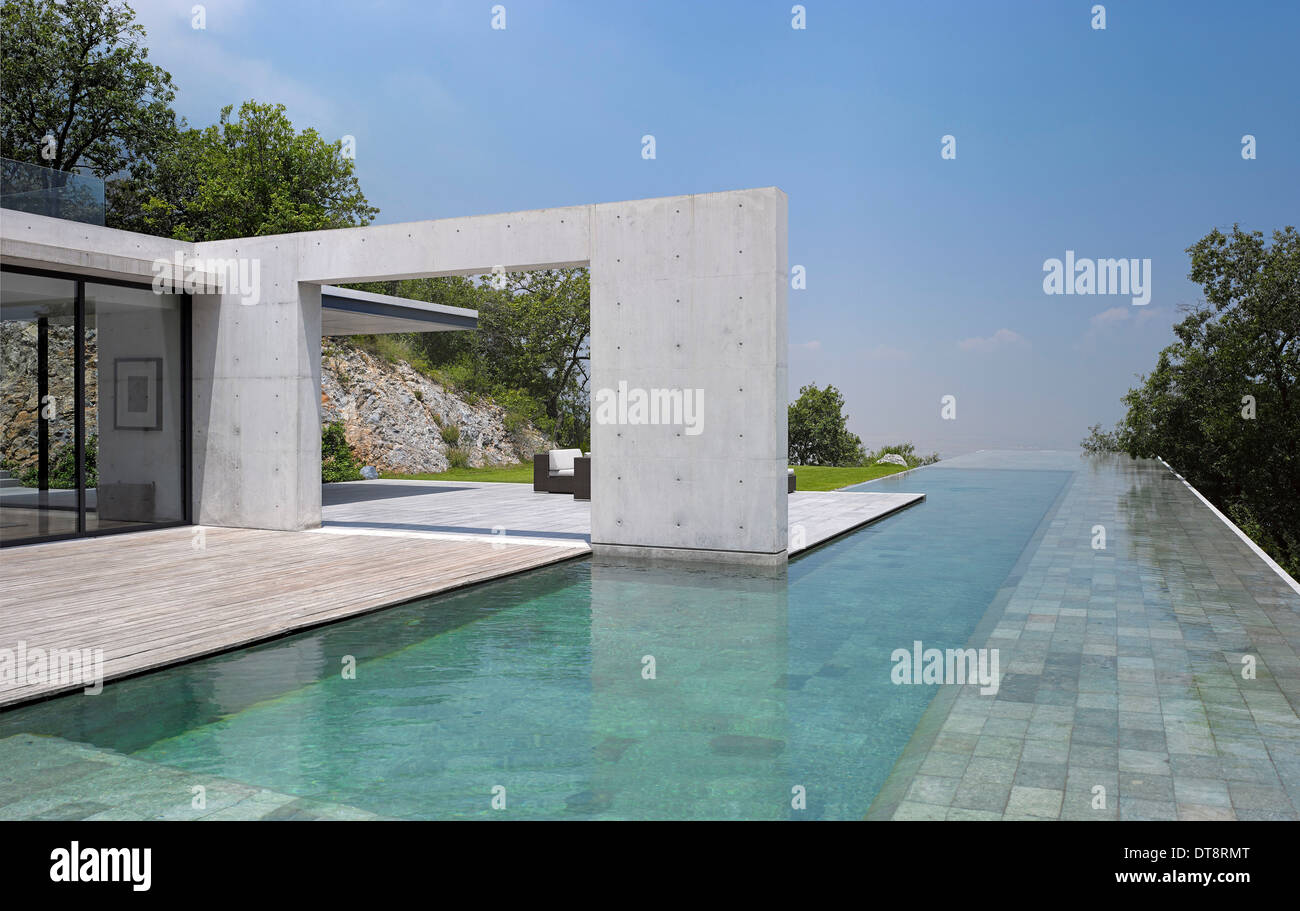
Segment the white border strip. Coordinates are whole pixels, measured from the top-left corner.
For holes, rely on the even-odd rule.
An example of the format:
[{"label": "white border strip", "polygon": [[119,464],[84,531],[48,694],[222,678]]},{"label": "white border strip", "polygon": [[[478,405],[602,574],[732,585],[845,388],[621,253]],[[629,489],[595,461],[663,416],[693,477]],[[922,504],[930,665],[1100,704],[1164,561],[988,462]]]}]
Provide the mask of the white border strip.
[{"label": "white border strip", "polygon": [[352,535],[409,538],[435,540],[476,542],[495,546],[520,545],[589,551],[591,546],[585,541],[578,539],[552,539],[522,536],[467,533],[434,532],[366,527],[355,527],[323,526],[303,531],[313,533],[346,536]]},{"label": "white border strip", "polygon": [[1158,460],[1179,480],[1207,507],[1219,518],[1257,555],[1280,576],[1283,581],[1296,593],[1300,595],[1300,584],[1281,567],[1246,534],[1218,509],[1161,457],[1157,456]]}]

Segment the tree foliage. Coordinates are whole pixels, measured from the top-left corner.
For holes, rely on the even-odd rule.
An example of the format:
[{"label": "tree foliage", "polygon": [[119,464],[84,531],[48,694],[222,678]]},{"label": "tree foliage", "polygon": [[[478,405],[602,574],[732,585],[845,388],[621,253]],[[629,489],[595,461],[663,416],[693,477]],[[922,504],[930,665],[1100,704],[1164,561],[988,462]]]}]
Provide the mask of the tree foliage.
[{"label": "tree foliage", "polygon": [[537,402],[548,420],[553,422],[557,436],[578,444],[589,432],[589,396],[590,278],[587,268],[509,274],[503,289],[488,296],[480,308],[479,327],[474,339],[481,365],[493,387],[519,390]]},{"label": "tree foliage", "polygon": [[843,466],[860,464],[866,456],[860,438],[847,430],[847,416],[843,414],[844,398],[832,384],[823,389],[811,384],[802,387],[797,401],[788,406],[788,456],[791,464]]},{"label": "tree foliage", "polygon": [[[176,92],[168,72],[149,62],[144,28],[134,20],[132,8],[116,0],[6,0],[0,8],[0,84],[0,154],[7,158],[64,171],[87,169],[102,178],[148,163],[175,132],[175,116],[170,106]],[[41,156],[47,134],[53,136],[52,157]]]},{"label": "tree foliage", "polygon": [[1293,226],[1274,232],[1270,246],[1261,232],[1244,232],[1235,224],[1230,235],[1214,230],[1189,248],[1192,280],[1201,285],[1206,299],[1174,327],[1176,341],[1161,352],[1154,370],[1124,396],[1127,412],[1111,439],[1097,427],[1084,446],[1108,444],[1135,457],[1162,457],[1244,529],[1290,573],[1300,575],[1300,235]]},{"label": "tree foliage", "polygon": [[357,284],[357,289],[478,310],[478,331],[412,334],[394,342],[407,349],[399,356],[466,393],[489,395],[507,410],[507,424],[531,423],[563,446],[590,447],[590,275],[586,268],[505,274],[476,281],[458,276]]},{"label": "tree foliage", "polygon": [[369,205],[355,176],[353,161],[344,156],[340,142],[327,142],[312,128],[297,132],[280,104],[262,104],[251,100],[243,103],[236,118],[232,119],[233,105],[222,109],[218,122],[203,129],[182,129],[158,151],[155,162],[137,169],[136,176],[111,185],[110,202],[120,228],[196,242],[367,225],[379,210]]}]

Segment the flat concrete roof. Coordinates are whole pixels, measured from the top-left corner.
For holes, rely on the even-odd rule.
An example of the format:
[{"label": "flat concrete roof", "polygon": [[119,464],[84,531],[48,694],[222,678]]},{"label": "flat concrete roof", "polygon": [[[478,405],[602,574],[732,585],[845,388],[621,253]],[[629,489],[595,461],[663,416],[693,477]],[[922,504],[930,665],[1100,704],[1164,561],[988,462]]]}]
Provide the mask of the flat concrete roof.
[{"label": "flat concrete roof", "polygon": [[322,336],[331,336],[472,330],[478,326],[478,312],[474,310],[326,285],[321,285]]}]

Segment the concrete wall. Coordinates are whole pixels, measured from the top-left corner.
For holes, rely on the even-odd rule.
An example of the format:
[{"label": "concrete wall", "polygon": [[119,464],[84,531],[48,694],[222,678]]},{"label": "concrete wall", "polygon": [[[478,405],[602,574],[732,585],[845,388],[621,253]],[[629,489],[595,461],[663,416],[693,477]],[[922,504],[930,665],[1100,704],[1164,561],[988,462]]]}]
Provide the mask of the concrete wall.
[{"label": "concrete wall", "polygon": [[256,261],[260,270],[258,301],[246,304],[239,292],[193,296],[193,468],[195,521],[201,524],[292,530],[319,527],[321,519],[320,458],[320,286],[298,283],[297,241],[291,236],[224,241],[197,245],[197,257]]},{"label": "concrete wall", "polygon": [[598,552],[636,553],[643,548],[669,548],[677,558],[783,560],[787,542],[786,483],[787,364],[786,197],[779,189],[763,189],[594,206],[592,269],[592,390],[627,388],[701,390],[704,408],[698,435],[678,425],[592,424],[592,542]]}]

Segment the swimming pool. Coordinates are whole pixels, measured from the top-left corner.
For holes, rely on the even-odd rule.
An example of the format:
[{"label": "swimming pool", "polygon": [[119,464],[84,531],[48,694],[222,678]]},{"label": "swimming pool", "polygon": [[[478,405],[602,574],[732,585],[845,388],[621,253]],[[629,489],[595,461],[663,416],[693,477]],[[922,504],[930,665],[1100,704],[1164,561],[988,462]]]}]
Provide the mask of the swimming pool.
[{"label": "swimming pool", "polygon": [[[929,467],[870,487],[926,493],[927,501],[811,552],[778,571],[655,567],[584,559],[413,603],[113,684],[97,697],[71,696],[0,714],[0,736],[46,734],[188,773],[197,784],[210,776],[398,818],[861,819],[902,752],[938,686],[894,686],[890,653],[920,640],[928,647],[962,647],[1073,475],[1077,459],[1034,470]],[[0,809],[22,814],[21,783],[11,782],[0,789]]]}]

